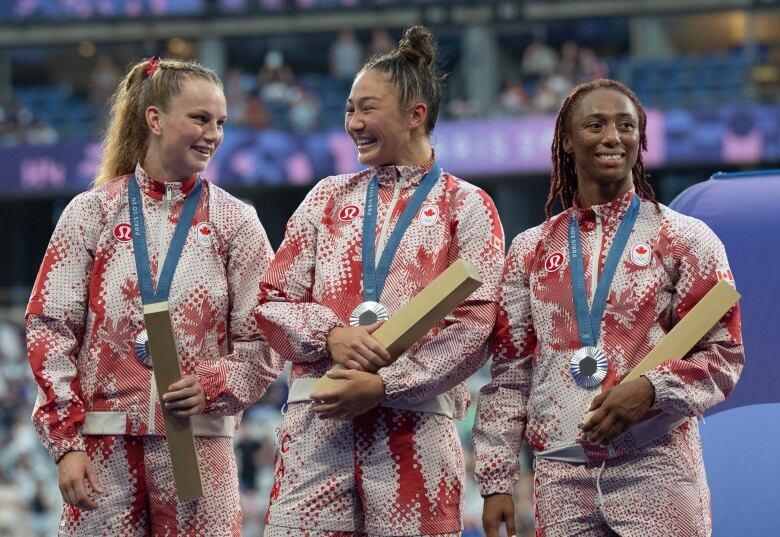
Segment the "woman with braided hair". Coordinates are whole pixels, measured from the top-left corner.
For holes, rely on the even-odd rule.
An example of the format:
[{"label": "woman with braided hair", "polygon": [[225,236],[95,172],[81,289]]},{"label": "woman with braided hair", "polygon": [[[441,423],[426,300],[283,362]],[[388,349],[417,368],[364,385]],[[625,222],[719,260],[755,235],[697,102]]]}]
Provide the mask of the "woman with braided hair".
[{"label": "woman with braided hair", "polygon": [[[488,537],[497,537],[501,522],[514,533],[513,484],[519,477],[518,454],[522,441],[528,441],[535,453],[535,519],[537,536],[710,536],[709,500],[696,417],[725,398],[736,384],[744,362],[738,307],[726,314],[683,360],[670,360],[636,380],[618,384],[717,281],[731,274],[722,244],[705,223],[675,212],[657,202],[645,174],[641,152],[647,148],[646,115],[634,93],[617,81],[598,79],[574,88],[558,112],[552,149],[553,169],[550,193],[546,205],[548,221],[515,237],[508,254],[501,287],[501,304],[492,343],[492,381],[481,390],[473,436],[477,457],[476,476],[485,499],[483,521]],[[564,212],[551,217],[554,201],[560,201]],[[588,410],[595,412],[584,424],[583,419]]]},{"label": "woman with braided hair", "polygon": [[[255,211],[201,176],[222,141],[227,109],[221,83],[213,72],[196,63],[154,58],[134,64],[115,92],[101,165],[93,188],[75,197],[63,212],[48,247],[26,312],[28,356],[39,390],[32,418],[42,441],[56,465],[64,505],[59,535],[179,535],[240,536],[242,519],[232,437],[239,424],[242,410],[256,401],[279,370],[251,315],[260,278],[273,253]],[[162,408],[175,416],[191,418],[205,497],[190,501],[178,501],[163,423]],[[183,377],[158,396],[144,326],[143,305],[167,300]]]},{"label": "woman with braided hair", "polygon": [[[453,419],[462,417],[470,400],[464,380],[484,363],[487,340],[495,319],[500,271],[504,259],[502,229],[493,201],[481,190],[439,169],[430,141],[442,95],[442,76],[437,72],[435,42],[427,28],[411,27],[393,51],[371,58],[355,78],[346,105],[345,128],[356,144],[360,162],[371,167],[358,173],[325,178],[316,185],[288,223],[285,239],[262,282],[257,319],[271,347],[292,364],[288,407],[281,429],[265,537],[296,536],[318,537],[363,534],[380,536],[460,534],[464,504],[464,461]],[[483,286],[394,362],[371,335],[380,320],[399,311],[409,300],[459,257],[474,263],[483,278]],[[314,392],[314,382],[337,363],[346,369],[327,374],[342,383],[337,389]]]}]

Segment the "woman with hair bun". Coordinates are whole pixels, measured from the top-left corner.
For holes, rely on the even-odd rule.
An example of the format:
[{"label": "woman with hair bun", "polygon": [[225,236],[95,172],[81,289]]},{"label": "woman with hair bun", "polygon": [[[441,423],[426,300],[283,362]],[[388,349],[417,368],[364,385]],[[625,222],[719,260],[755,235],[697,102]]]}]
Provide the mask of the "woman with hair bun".
[{"label": "woman with hair bun", "polygon": [[[185,535],[240,536],[242,523],[236,465],[231,442],[243,410],[255,401],[279,373],[275,358],[263,340],[252,315],[260,276],[273,254],[255,210],[201,177],[222,141],[226,104],[221,82],[213,72],[198,64],[154,57],[134,64],[115,92],[100,168],[93,188],[75,197],[63,212],[48,247],[26,312],[28,354],[39,392],[32,418],[42,441],[56,465],[64,505],[59,535]],[[163,403],[166,413],[191,418],[205,497],[190,501],[178,501],[163,423]],[[160,396],[156,388],[144,325],[143,305],[164,300],[168,303],[183,377]]]},{"label": "woman with hair bun", "polygon": [[[285,239],[262,283],[257,320],[271,347],[292,364],[287,412],[280,430],[274,482],[267,519],[266,537],[297,535],[452,535],[460,533],[464,498],[464,466],[461,446],[452,420],[462,417],[470,401],[464,380],[485,362],[485,343],[495,320],[498,281],[503,263],[503,232],[493,201],[481,190],[439,169],[430,141],[443,93],[443,77],[436,68],[436,46],[430,31],[417,25],[408,29],[394,51],[372,57],[357,75],[346,103],[345,128],[357,147],[360,162],[370,167],[358,173],[325,178],[316,185],[288,222]],[[459,257],[475,264],[485,284],[395,362],[371,335],[381,321],[399,311],[409,300]],[[346,368],[328,375],[343,382],[339,388],[315,394],[313,384],[336,363]]]}]

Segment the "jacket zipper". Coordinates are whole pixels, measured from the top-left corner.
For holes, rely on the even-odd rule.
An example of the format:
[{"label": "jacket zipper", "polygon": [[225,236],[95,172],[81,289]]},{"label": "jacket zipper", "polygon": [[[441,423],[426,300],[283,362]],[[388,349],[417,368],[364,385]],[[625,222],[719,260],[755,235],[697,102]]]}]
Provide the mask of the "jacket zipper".
[{"label": "jacket zipper", "polygon": [[390,221],[396,205],[400,197],[401,183],[400,179],[396,177],[393,197],[390,203],[382,226],[382,230],[379,239],[376,250],[375,259],[375,265],[378,265],[383,250],[386,245],[387,238]]},{"label": "jacket zipper", "polygon": [[[602,221],[599,214],[595,213],[596,232],[595,235],[593,252],[591,258],[591,277],[590,302],[591,308],[598,284],[600,273],[599,275],[601,251],[603,244],[603,234]],[[598,340],[594,343],[598,345]]]}]

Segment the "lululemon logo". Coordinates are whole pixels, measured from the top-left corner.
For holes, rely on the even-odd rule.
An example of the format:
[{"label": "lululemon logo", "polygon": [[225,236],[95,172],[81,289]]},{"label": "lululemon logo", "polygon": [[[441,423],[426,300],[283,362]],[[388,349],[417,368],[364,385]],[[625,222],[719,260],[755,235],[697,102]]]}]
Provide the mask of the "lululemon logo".
[{"label": "lululemon logo", "polygon": [[354,205],[347,205],[340,210],[339,214],[339,218],[343,221],[350,221],[356,218],[360,214],[360,210],[358,206]]},{"label": "lululemon logo", "polygon": [[113,231],[113,235],[117,241],[122,242],[127,242],[132,240],[132,229],[130,225],[126,223],[123,223],[116,226]]},{"label": "lululemon logo", "polygon": [[545,267],[548,273],[555,272],[559,270],[564,266],[565,262],[565,258],[562,253],[556,252],[551,254],[546,258],[545,263]]}]

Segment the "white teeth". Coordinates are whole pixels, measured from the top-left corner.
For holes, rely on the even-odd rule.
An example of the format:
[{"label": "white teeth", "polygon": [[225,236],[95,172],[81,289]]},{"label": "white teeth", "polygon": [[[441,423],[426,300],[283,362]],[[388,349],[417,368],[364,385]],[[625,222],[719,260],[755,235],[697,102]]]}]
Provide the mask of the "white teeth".
[{"label": "white teeth", "polygon": [[357,139],[356,142],[358,146],[363,146],[372,144],[376,142],[376,139]]},{"label": "white teeth", "polygon": [[601,159],[610,160],[621,160],[623,157],[623,155],[615,154],[600,154],[596,156]]}]

